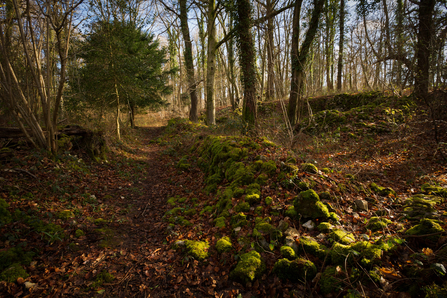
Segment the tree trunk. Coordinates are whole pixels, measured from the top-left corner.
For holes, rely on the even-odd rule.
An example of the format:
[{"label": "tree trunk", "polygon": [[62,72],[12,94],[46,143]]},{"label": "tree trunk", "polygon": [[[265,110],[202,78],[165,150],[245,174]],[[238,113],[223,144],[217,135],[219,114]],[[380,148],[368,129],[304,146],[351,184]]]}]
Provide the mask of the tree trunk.
[{"label": "tree trunk", "polygon": [[198,100],[196,88],[195,76],[193,59],[192,50],[192,44],[190,36],[187,14],[187,5],[186,0],[179,0],[180,8],[180,14],[181,28],[184,41],[185,45],[184,52],[184,56],[188,82],[188,90],[190,97],[191,102],[191,106],[189,115],[189,119],[193,122],[198,122]]},{"label": "tree trunk", "polygon": [[345,0],[341,0],[340,3],[340,13],[339,28],[340,32],[339,41],[339,55],[338,59],[337,76],[337,91],[341,92],[342,86],[342,78],[343,62],[344,40],[344,34],[345,12]]},{"label": "tree trunk", "polygon": [[288,109],[288,114],[289,120],[292,126],[296,125],[299,108],[299,98],[302,93],[304,80],[305,65],[306,65],[310,48],[316,35],[319,23],[319,19],[322,11],[325,0],[314,0],[314,7],[308,30],[307,31],[304,41],[299,52],[297,49],[299,40],[299,19],[302,0],[296,1],[293,20],[292,49],[291,61],[292,67],[291,89]]},{"label": "tree trunk", "polygon": [[[273,35],[274,27],[273,23],[274,21],[274,17],[268,18],[267,23],[267,81],[266,100],[271,100],[275,97],[274,82],[274,39]],[[269,15],[273,12],[274,7],[273,0],[267,0],[266,7],[266,14]]]},{"label": "tree trunk", "polygon": [[207,120],[207,125],[215,125],[215,100],[214,95],[215,73],[215,67],[216,45],[217,44],[216,37],[215,14],[216,13],[215,8],[215,0],[208,0],[208,22],[207,27],[208,39],[207,62],[206,84]]},{"label": "tree trunk", "polygon": [[257,117],[256,81],[255,58],[255,53],[253,37],[251,33],[251,27],[252,23],[251,14],[251,5],[249,0],[236,0],[236,6],[238,17],[237,24],[238,22],[239,59],[242,75],[242,82],[244,89],[243,114],[243,120],[247,123],[249,131],[256,125]]},{"label": "tree trunk", "polygon": [[416,51],[417,63],[416,67],[415,86],[414,93],[417,98],[426,100],[428,96],[429,82],[429,60],[431,51],[430,42],[433,36],[433,14],[436,1],[434,0],[421,0],[419,3],[419,11],[418,38]]}]

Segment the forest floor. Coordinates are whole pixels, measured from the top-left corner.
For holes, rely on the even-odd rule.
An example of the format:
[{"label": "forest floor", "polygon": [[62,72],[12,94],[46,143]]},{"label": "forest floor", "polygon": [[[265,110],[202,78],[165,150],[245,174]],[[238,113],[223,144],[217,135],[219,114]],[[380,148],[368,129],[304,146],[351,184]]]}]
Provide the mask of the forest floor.
[{"label": "forest floor", "polygon": [[[428,112],[385,123],[374,116],[362,118],[363,113],[382,115],[377,106],[370,110],[357,110],[346,115],[343,121],[336,117],[323,125],[316,120],[325,131],[307,126],[290,138],[289,146],[272,146],[263,138],[253,137],[249,144],[253,148],[243,160],[246,166],[259,157],[274,160],[277,166],[260,189],[262,200],[244,210],[247,221],[239,226],[232,221],[248,194],[248,186],[240,185],[247,195],[230,197],[230,205],[221,210],[221,198],[231,181],[225,178],[213,184],[199,163],[205,158],[203,147],[211,135],[231,135],[240,128],[226,108],[218,113],[218,128],[207,128],[180,120],[172,121],[169,126],[140,127],[124,137],[124,141],[111,144],[107,161],[92,162],[80,152],[66,152],[55,158],[20,144],[12,146],[4,143],[0,153],[0,297],[381,297],[432,297],[447,291],[443,281],[446,275],[447,257],[446,211],[447,164],[444,158],[447,140],[445,119],[439,120],[438,137],[441,141],[436,143]],[[305,225],[293,216],[293,201],[300,193],[297,180],[316,191],[338,218],[330,229],[346,231],[356,241],[380,250],[380,254],[361,259],[366,251],[347,243],[343,262],[339,263],[331,253],[335,246],[334,235]],[[266,219],[276,232],[284,224],[295,228],[299,235],[296,239],[316,239],[325,256],[321,258],[313,251],[306,251],[304,241],[302,254],[314,263],[319,273],[308,281],[291,277],[286,278],[274,268],[277,261],[285,256],[281,249],[284,240],[263,233],[258,224]],[[280,102],[267,104],[260,110],[261,128],[268,139],[287,144],[287,132],[278,128],[281,122]],[[233,273],[244,253],[254,249],[258,250],[267,268],[247,281],[235,278]],[[190,253],[179,240],[200,240],[208,243],[206,259]],[[405,233],[426,217],[434,220],[429,222],[442,230],[429,229],[416,235]],[[230,236],[234,245],[229,253],[216,251],[216,242],[224,236]],[[281,176],[282,167],[292,157],[299,171]],[[372,229],[368,222],[374,217],[384,218],[389,221],[380,229]],[[312,163],[320,169],[314,174],[300,169],[301,163]],[[412,197],[418,193],[424,196],[423,206],[416,205]],[[355,200],[365,201],[368,207],[359,208]],[[388,109],[387,117],[398,117],[397,109],[393,113]],[[224,225],[218,225],[215,219],[224,217],[225,212]],[[243,141],[235,137],[229,144]],[[334,268],[331,274],[325,273],[328,267]],[[374,190],[372,182],[383,188]],[[355,129],[354,122],[364,123]],[[254,237],[257,227],[262,233]],[[388,187],[394,191],[383,194]],[[322,193],[329,194],[324,200]]]}]

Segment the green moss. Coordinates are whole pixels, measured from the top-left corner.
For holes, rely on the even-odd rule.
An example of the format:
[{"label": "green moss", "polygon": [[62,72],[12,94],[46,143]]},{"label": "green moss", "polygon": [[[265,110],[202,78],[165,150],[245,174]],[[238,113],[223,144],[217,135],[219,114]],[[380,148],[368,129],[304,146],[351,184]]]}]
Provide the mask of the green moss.
[{"label": "green moss", "polygon": [[231,223],[233,228],[236,227],[243,226],[247,224],[247,222],[246,215],[244,213],[240,212],[240,213],[233,215],[231,219]]},{"label": "green moss", "polygon": [[301,169],[306,172],[311,173],[317,174],[318,173],[318,169],[314,164],[310,163],[305,163],[301,164]]},{"label": "green moss", "polygon": [[268,175],[264,173],[262,173],[255,179],[255,183],[260,184],[258,185],[263,185],[267,184],[268,179]]},{"label": "green moss", "polygon": [[8,211],[9,205],[4,199],[0,199],[0,227],[11,222],[12,220],[12,218],[10,212]]},{"label": "green moss", "polygon": [[218,183],[222,182],[222,178],[220,174],[221,173],[216,173],[212,175],[207,177],[205,181],[205,182],[207,185],[220,184]]},{"label": "green moss", "polygon": [[215,219],[215,227],[222,228],[224,228],[226,226],[225,223],[225,217],[219,217]]},{"label": "green moss", "polygon": [[262,215],[264,207],[263,209],[263,206],[257,206],[255,209],[255,214],[260,215]]},{"label": "green moss", "polygon": [[404,211],[408,216],[412,220],[419,220],[423,218],[432,218],[436,212],[436,205],[442,202],[441,197],[430,195],[426,195],[418,194],[406,200],[404,206]]},{"label": "green moss", "polygon": [[330,238],[343,244],[349,244],[354,242],[355,240],[355,238],[353,234],[352,233],[348,233],[344,231],[339,229],[334,229],[329,235]]},{"label": "green moss", "polygon": [[261,167],[261,170],[262,172],[267,174],[268,175],[272,175],[276,173],[276,169],[277,169],[275,161],[271,160],[268,161],[263,163]]},{"label": "green moss", "polygon": [[395,191],[391,188],[387,188],[379,186],[375,183],[371,183],[370,186],[371,190],[380,195],[381,196],[385,196],[396,195]]},{"label": "green moss", "polygon": [[427,194],[432,195],[440,196],[444,198],[447,198],[447,188],[445,188],[433,185],[427,184],[423,184],[421,187],[421,191]]},{"label": "green moss", "polygon": [[283,257],[290,260],[293,260],[297,258],[295,251],[290,247],[288,246],[283,246],[280,248],[280,252]]},{"label": "green moss", "polygon": [[285,216],[287,216],[293,219],[294,219],[298,218],[298,214],[295,210],[295,207],[293,206],[289,206],[285,212]]},{"label": "green moss", "polygon": [[265,138],[263,138],[263,142],[261,143],[265,146],[263,147],[278,147],[278,145],[271,141]]},{"label": "green moss", "polygon": [[74,213],[70,210],[64,210],[60,212],[59,212],[57,216],[58,216],[58,218],[65,220],[72,218],[76,217],[75,216]]},{"label": "green moss", "polygon": [[273,199],[269,196],[265,198],[265,201],[266,205],[271,205],[273,203]]},{"label": "green moss", "polygon": [[235,172],[233,182],[232,180],[231,185],[233,188],[235,187],[247,185],[253,182],[254,180],[254,175],[250,168],[248,167],[241,167]]},{"label": "green moss", "polygon": [[172,197],[168,199],[167,202],[169,205],[174,206],[176,205],[176,202],[178,198],[176,197]]},{"label": "green moss", "polygon": [[295,211],[303,217],[301,218],[310,218],[314,219],[318,218],[327,219],[330,215],[328,209],[320,200],[318,194],[313,190],[312,189],[305,191],[301,192],[298,196],[294,201]]},{"label": "green moss", "polygon": [[208,257],[208,253],[209,245],[207,241],[202,241],[186,240],[185,243],[188,254],[192,256],[196,259],[199,260],[203,260]]},{"label": "green moss", "polygon": [[102,218],[98,218],[94,220],[94,224],[97,225],[102,225],[107,224],[108,221]]},{"label": "green moss", "polygon": [[238,187],[234,189],[234,191],[233,195],[235,198],[239,198],[240,197],[244,194],[245,194],[245,190],[241,188]]},{"label": "green moss", "polygon": [[327,222],[324,222],[320,223],[317,227],[318,230],[323,233],[326,233],[332,230],[333,226],[333,225]]},{"label": "green moss", "polygon": [[339,222],[340,221],[340,217],[334,212],[330,212],[329,215],[329,219],[335,222]]},{"label": "green moss", "polygon": [[10,282],[15,282],[20,277],[25,279],[29,276],[25,270],[20,264],[16,263],[15,263],[0,273],[0,280]]},{"label": "green moss", "polygon": [[316,267],[311,261],[299,258],[292,261],[286,258],[277,261],[274,266],[273,271],[280,279],[287,279],[293,281],[299,281],[312,280],[315,276],[317,272]]},{"label": "green moss", "polygon": [[229,251],[232,249],[232,245],[231,241],[229,237],[224,237],[220,239],[219,239],[216,244],[216,248],[219,253],[221,253]]},{"label": "green moss", "polygon": [[97,275],[94,282],[91,284],[91,288],[93,288],[95,289],[101,286],[105,283],[111,283],[115,278],[113,275],[104,270]]},{"label": "green moss", "polygon": [[332,172],[331,169],[327,168],[323,168],[320,170],[324,173],[328,174]]},{"label": "green moss", "polygon": [[251,251],[241,255],[240,260],[237,265],[235,269],[230,273],[230,278],[238,281],[243,283],[252,282],[256,278],[260,277],[262,273],[265,269],[265,265],[259,253],[255,251]]},{"label": "green moss", "polygon": [[0,271],[2,271],[9,267],[14,263],[21,263],[19,264],[29,265],[32,260],[34,253],[32,252],[24,252],[21,247],[14,247],[7,250],[0,251]]},{"label": "green moss", "polygon": [[246,202],[248,202],[251,206],[259,203],[261,199],[259,194],[253,193],[251,194],[247,194],[245,198]]},{"label": "green moss", "polygon": [[196,214],[197,213],[196,209],[192,208],[190,209],[189,209],[183,213],[187,216],[191,216]]},{"label": "green moss", "polygon": [[205,213],[212,213],[215,208],[214,206],[206,206],[198,213],[201,215],[203,215]]},{"label": "green moss", "polygon": [[438,233],[435,235],[428,236],[425,238],[431,241],[437,241],[441,235],[441,233],[445,231],[444,230],[438,223],[433,220],[429,219],[422,219],[419,224],[414,226],[406,231],[405,233],[408,235],[425,235]]},{"label": "green moss", "polygon": [[380,230],[382,230],[387,227],[388,224],[392,223],[391,221],[385,218],[375,217],[371,217],[366,226],[367,229],[369,229],[374,232]]},{"label": "green moss", "polygon": [[185,156],[181,158],[177,164],[177,168],[181,169],[179,170],[188,171],[190,169],[191,165],[192,164],[188,163],[188,158],[189,157]]},{"label": "green moss", "polygon": [[361,258],[365,258],[369,260],[377,260],[381,258],[383,252],[382,251],[379,246],[372,244],[367,241],[362,241],[352,244],[350,248],[355,251],[360,253],[361,257]]},{"label": "green moss", "polygon": [[234,210],[237,212],[248,212],[250,209],[250,205],[249,203],[244,201],[245,202],[242,202],[235,206]]},{"label": "green moss", "polygon": [[260,185],[256,183],[253,183],[248,185],[245,191],[248,194],[256,194],[260,195],[261,193],[260,189],[261,189]]},{"label": "green moss", "polygon": [[327,248],[323,245],[321,245],[314,239],[310,237],[304,237],[306,236],[299,238],[298,249],[298,253],[301,254],[311,254],[321,259],[324,259],[327,253]]},{"label": "green moss", "polygon": [[324,270],[319,281],[320,289],[323,294],[338,293],[342,290],[343,286],[343,281],[346,277],[345,273],[335,267],[329,266]]},{"label": "green moss", "polygon": [[344,265],[348,257],[352,257],[353,256],[349,254],[350,246],[348,245],[341,244],[337,242],[335,242],[332,248],[329,253],[330,259],[333,264],[338,265]]},{"label": "green moss", "polygon": [[255,228],[261,235],[268,235],[272,238],[270,239],[278,239],[282,237],[282,233],[281,231],[277,229],[269,223],[263,220],[263,221],[256,223]]},{"label": "green moss", "polygon": [[78,228],[75,232],[75,236],[78,238],[84,236],[85,234],[83,230],[79,229]]}]

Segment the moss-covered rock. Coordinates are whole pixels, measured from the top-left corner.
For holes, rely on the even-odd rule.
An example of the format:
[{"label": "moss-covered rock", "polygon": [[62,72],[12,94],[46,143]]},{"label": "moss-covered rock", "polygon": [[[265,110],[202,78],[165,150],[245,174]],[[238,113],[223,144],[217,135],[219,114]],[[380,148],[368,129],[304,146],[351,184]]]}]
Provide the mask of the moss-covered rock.
[{"label": "moss-covered rock", "polygon": [[374,232],[385,228],[389,225],[388,224],[392,223],[391,221],[385,218],[377,217],[371,217],[366,226],[367,229],[369,229]]},{"label": "moss-covered rock", "polygon": [[316,174],[318,173],[318,169],[314,164],[310,163],[304,163],[302,164],[301,165],[301,169],[306,172]]},{"label": "moss-covered rock", "polygon": [[269,174],[267,175],[272,175],[276,173],[276,169],[277,169],[275,161],[271,160],[268,161],[263,163],[261,167],[261,171],[264,173]]},{"label": "moss-covered rock", "polygon": [[269,196],[265,198],[265,201],[266,205],[271,205],[273,203],[273,199]]},{"label": "moss-covered rock", "polygon": [[225,226],[225,217],[219,217],[215,219],[215,227],[222,228],[226,227]]},{"label": "moss-covered rock", "polygon": [[436,205],[442,202],[442,198],[438,196],[429,195],[417,194],[406,200],[404,204],[404,211],[407,215],[410,220],[419,220],[423,218],[434,218],[437,212]]},{"label": "moss-covered rock", "polygon": [[[408,235],[419,235],[417,236],[427,235],[426,239],[430,240],[431,241],[437,241],[441,235],[441,233],[445,231],[444,230],[440,225],[440,224],[435,221],[431,219],[422,219],[419,224],[412,227],[405,232]],[[430,234],[436,234],[434,235],[428,235]]]},{"label": "moss-covered rock", "polygon": [[444,188],[439,186],[428,184],[423,184],[421,187],[421,191],[427,194],[432,195],[439,196],[445,198],[447,198],[447,188]]},{"label": "moss-covered rock", "polygon": [[289,217],[293,219],[297,219],[298,218],[298,214],[295,210],[295,207],[293,206],[289,206],[285,212],[285,216]]},{"label": "moss-covered rock", "polygon": [[339,242],[343,244],[349,244],[355,242],[355,238],[353,234],[351,233],[347,233],[346,231],[339,229],[334,229],[329,235],[329,237],[335,241]]},{"label": "moss-covered rock", "polygon": [[260,277],[262,273],[265,269],[265,265],[259,253],[255,251],[251,251],[241,255],[240,260],[237,265],[235,269],[230,273],[230,278],[238,281],[243,283],[252,282],[256,278]]},{"label": "moss-covered rock", "polygon": [[68,210],[63,210],[58,213],[58,218],[65,220],[72,218],[76,217],[75,216],[73,212],[74,211]]},{"label": "moss-covered rock", "polygon": [[315,276],[317,272],[317,268],[311,261],[300,258],[291,261],[291,260],[285,258],[277,261],[274,266],[273,271],[280,279],[287,279],[293,281],[299,281],[312,280]]},{"label": "moss-covered rock", "polygon": [[323,294],[338,293],[342,290],[343,286],[343,281],[346,277],[345,273],[338,267],[328,266],[323,272],[319,281],[320,289]]},{"label": "moss-covered rock", "polygon": [[335,242],[331,249],[329,253],[330,261],[331,259],[332,264],[339,265],[343,265],[347,261],[349,257],[353,256],[349,254],[350,246],[351,245],[346,245]]},{"label": "moss-covered rock", "polygon": [[232,249],[232,245],[231,241],[229,237],[225,236],[217,241],[216,246],[217,251],[220,253],[226,252],[231,250]]},{"label": "moss-covered rock", "polygon": [[79,229],[78,228],[75,232],[75,236],[78,238],[84,236],[85,234],[83,230]]},{"label": "moss-covered rock", "polygon": [[231,217],[231,224],[233,228],[236,227],[238,227],[245,226],[247,223],[246,215],[242,212],[241,212],[237,214],[236,214]]},{"label": "moss-covered rock", "polygon": [[203,260],[208,257],[208,253],[209,245],[207,241],[202,241],[186,240],[185,243],[186,248],[189,255],[193,256],[195,259],[199,260]]},{"label": "moss-covered rock", "polygon": [[20,277],[25,279],[29,276],[26,271],[20,264],[16,263],[15,263],[9,267],[2,272],[1,272],[0,276],[0,280],[10,282],[15,282]]},{"label": "moss-covered rock", "polygon": [[294,208],[297,213],[301,215],[303,219],[310,218],[315,219],[319,218],[323,219],[327,219],[330,215],[327,207],[320,200],[318,194],[313,190],[312,189],[305,191],[301,192],[298,196],[294,201]]},{"label": "moss-covered rock", "polygon": [[282,238],[283,235],[281,231],[277,229],[269,223],[264,221],[263,221],[256,223],[256,224],[254,229],[259,233],[264,236],[264,235],[268,235],[272,238],[270,239],[277,239]]},{"label": "moss-covered rock", "polygon": [[247,194],[245,198],[246,202],[248,202],[250,206],[252,206],[259,203],[261,199],[259,194],[253,193],[251,194]]},{"label": "moss-covered rock", "polygon": [[293,260],[297,258],[296,254],[293,248],[292,248],[288,246],[283,246],[280,248],[280,252],[283,257],[290,260]]},{"label": "moss-covered rock", "polygon": [[387,188],[379,186],[375,183],[374,182],[370,184],[370,189],[376,193],[381,196],[385,196],[396,195],[396,192],[391,188]]},{"label": "moss-covered rock", "polygon": [[333,229],[333,225],[327,222],[324,222],[320,223],[317,227],[318,231],[323,232],[321,233],[326,233],[331,231]]},{"label": "moss-covered rock", "polygon": [[259,184],[260,185],[266,185],[268,180],[268,175],[264,173],[260,173],[262,174],[259,174],[257,178],[255,179],[255,183]]},{"label": "moss-covered rock", "polygon": [[297,247],[298,254],[303,255],[310,254],[315,256],[321,259],[324,259],[327,253],[327,248],[323,245],[319,244],[316,240],[310,237],[300,237],[298,243],[298,249]]},{"label": "moss-covered rock", "polygon": [[239,204],[234,207],[234,210],[239,213],[240,212],[248,212],[250,209],[250,205],[249,203],[244,201],[245,202],[240,202]]}]

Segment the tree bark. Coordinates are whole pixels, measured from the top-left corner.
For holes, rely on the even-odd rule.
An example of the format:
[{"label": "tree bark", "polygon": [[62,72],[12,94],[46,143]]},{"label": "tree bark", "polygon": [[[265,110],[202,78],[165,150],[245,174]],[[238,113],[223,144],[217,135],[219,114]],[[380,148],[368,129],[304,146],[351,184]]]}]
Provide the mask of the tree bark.
[{"label": "tree bark", "polygon": [[208,0],[207,15],[208,19],[207,28],[208,37],[207,58],[206,88],[207,116],[207,125],[216,125],[215,116],[215,100],[214,95],[215,73],[215,67],[216,47],[217,43],[216,38],[216,30],[215,21],[216,5],[215,0]]},{"label": "tree bark", "polygon": [[340,32],[339,41],[339,53],[337,71],[337,91],[341,91],[342,87],[342,83],[343,63],[344,39],[344,34],[345,12],[345,0],[340,0],[340,13],[339,28]]},{"label": "tree bark", "polygon": [[417,98],[424,100],[426,100],[428,96],[429,82],[429,61],[431,50],[430,43],[433,36],[433,14],[436,1],[434,0],[421,0],[419,3],[419,11],[418,38],[416,51],[417,63],[416,67],[415,86],[414,93]]},{"label": "tree bark", "polygon": [[299,34],[299,20],[302,0],[298,0],[295,5],[293,21],[292,48],[291,62],[292,66],[292,71],[290,95],[288,110],[289,121],[293,127],[296,123],[299,110],[299,98],[302,93],[304,81],[305,66],[307,62],[310,48],[316,35],[319,23],[319,19],[322,11],[325,0],[314,0],[314,6],[308,30],[307,30],[305,38],[300,50],[298,52]]},{"label": "tree bark", "polygon": [[184,41],[185,45],[184,52],[185,65],[187,73],[188,85],[188,90],[191,102],[189,118],[192,122],[198,122],[198,100],[196,87],[194,65],[192,51],[192,44],[190,36],[188,21],[187,12],[187,5],[186,0],[179,0],[180,8],[180,14],[181,28]]},{"label": "tree bark", "polygon": [[251,5],[249,0],[236,0],[236,6],[238,18],[237,21],[237,27],[239,47],[239,60],[241,68],[242,84],[244,88],[244,96],[242,116],[250,131],[256,125],[257,119],[256,79],[255,60],[255,53],[253,37],[251,33],[252,20],[251,15]]}]

